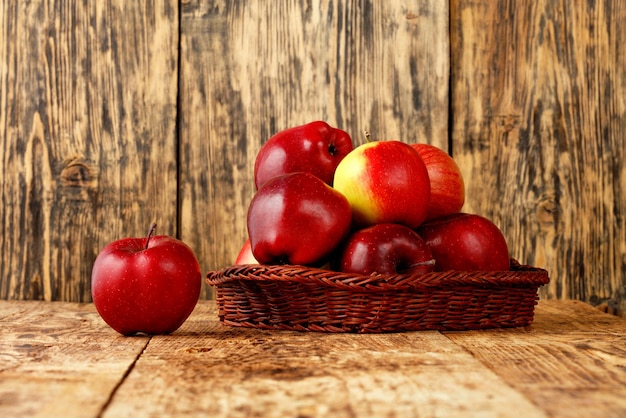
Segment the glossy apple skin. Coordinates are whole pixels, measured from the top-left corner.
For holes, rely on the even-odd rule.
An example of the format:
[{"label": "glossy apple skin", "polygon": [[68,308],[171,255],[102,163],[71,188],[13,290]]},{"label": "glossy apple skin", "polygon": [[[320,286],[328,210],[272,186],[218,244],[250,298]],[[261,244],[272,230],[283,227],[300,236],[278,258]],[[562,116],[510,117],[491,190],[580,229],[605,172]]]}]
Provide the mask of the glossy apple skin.
[{"label": "glossy apple skin", "polygon": [[142,333],[153,335],[160,334],[168,334],[179,328],[192,312],[198,300],[201,288],[201,273],[199,264],[192,250],[183,242],[169,236],[162,235],[151,237],[146,250],[146,238],[127,238],[112,242],[102,249],[95,261],[92,269],[91,284],[92,299],[98,312],[104,321],[113,329],[123,335]]},{"label": "glossy apple skin", "polygon": [[348,238],[343,248],[338,267],[340,271],[368,275],[373,273],[388,274],[402,273],[411,274],[427,273],[433,271],[435,262],[430,249],[424,240],[413,230],[401,224],[384,223],[358,230],[352,233]]},{"label": "glossy apple skin", "polygon": [[435,270],[440,271],[454,270],[459,271],[505,271],[510,269],[510,255],[506,240],[499,228],[489,219],[476,214],[458,213],[445,216],[423,224],[417,230],[418,234],[424,239],[429,246],[436,261]]},{"label": "glossy apple skin", "polygon": [[351,213],[349,203],[343,195],[312,174],[304,172],[296,172],[272,178],[257,191],[249,205],[247,220],[248,234],[255,259],[261,264],[296,264],[310,266],[322,265],[327,257],[348,234],[351,223]]},{"label": "glossy apple skin", "polygon": [[412,147],[418,152],[426,166],[429,175],[430,183],[430,198],[426,220],[429,220],[461,211],[465,201],[465,187],[463,178],[459,168],[455,161],[449,154],[437,147],[429,144],[412,144]]},{"label": "glossy apple skin", "polygon": [[300,171],[309,172],[323,180],[327,184],[332,185],[335,170],[340,161],[353,149],[351,137],[347,132],[333,127],[322,121],[315,121],[307,124],[290,128],[277,133],[268,140],[261,148],[256,157],[254,171],[255,183],[257,190],[268,180],[279,175]]},{"label": "glossy apple skin", "polygon": [[364,144],[356,148],[340,162],[335,172],[334,187],[347,197],[352,209],[354,223],[358,229],[380,223],[398,223],[414,228],[420,225],[426,218],[430,193],[430,183],[426,167],[418,153],[408,144],[398,141],[378,141]]},{"label": "glossy apple skin", "polygon": [[236,258],[234,265],[257,264],[259,264],[252,252],[250,240],[251,239],[247,238],[240,250]]}]

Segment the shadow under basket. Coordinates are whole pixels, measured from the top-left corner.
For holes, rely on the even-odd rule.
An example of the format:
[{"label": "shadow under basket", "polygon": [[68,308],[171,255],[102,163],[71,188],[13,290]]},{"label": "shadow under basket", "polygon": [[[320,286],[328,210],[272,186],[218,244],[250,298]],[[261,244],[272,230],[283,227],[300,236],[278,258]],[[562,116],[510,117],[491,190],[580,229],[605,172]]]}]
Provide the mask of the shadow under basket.
[{"label": "shadow under basket", "polygon": [[549,282],[548,272],[543,269],[522,265],[511,259],[511,271],[471,272],[452,271],[421,274],[370,275],[348,274],[328,270],[289,265],[239,265],[207,273],[206,283],[216,288],[216,299],[220,321],[227,325],[266,329],[329,332],[374,333],[426,330],[464,330],[528,326],[532,323],[539,287]]}]

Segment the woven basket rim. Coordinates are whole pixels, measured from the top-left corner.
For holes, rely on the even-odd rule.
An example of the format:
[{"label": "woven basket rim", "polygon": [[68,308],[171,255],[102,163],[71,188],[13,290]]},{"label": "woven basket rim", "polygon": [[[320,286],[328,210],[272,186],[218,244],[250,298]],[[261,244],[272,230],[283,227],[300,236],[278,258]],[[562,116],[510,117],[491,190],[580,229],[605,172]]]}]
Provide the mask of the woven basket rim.
[{"label": "woven basket rim", "polygon": [[549,276],[547,270],[522,264],[511,258],[511,269],[506,271],[453,271],[412,274],[394,274],[390,275],[378,274],[366,275],[346,273],[323,269],[296,265],[267,265],[259,264],[233,265],[220,270],[207,272],[206,283],[212,286],[219,286],[229,282],[238,281],[315,284],[323,286],[360,291],[399,290],[414,290],[444,287],[537,287],[549,283]]}]

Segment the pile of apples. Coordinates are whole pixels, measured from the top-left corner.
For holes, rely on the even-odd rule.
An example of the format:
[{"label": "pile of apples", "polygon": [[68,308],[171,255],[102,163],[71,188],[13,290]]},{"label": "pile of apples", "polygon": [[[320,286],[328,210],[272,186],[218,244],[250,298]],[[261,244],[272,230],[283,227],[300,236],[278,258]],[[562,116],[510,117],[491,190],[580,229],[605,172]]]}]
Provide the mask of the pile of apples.
[{"label": "pile of apples", "polygon": [[255,160],[254,175],[256,191],[248,207],[247,220],[248,237],[235,260],[235,264],[290,264],[324,268],[348,273],[373,274],[415,273],[452,270],[473,271],[498,271],[510,269],[510,258],[506,240],[497,226],[484,216],[460,212],[466,200],[464,182],[457,164],[445,151],[428,144],[409,144],[395,140],[370,141],[355,148],[349,134],[322,121],[315,121],[307,124],[286,129],[274,135],[262,146]]},{"label": "pile of apples", "polygon": [[[450,270],[470,271],[509,270],[510,260],[507,244],[499,228],[483,216],[460,212],[465,202],[464,180],[454,160],[445,151],[428,144],[408,144],[398,141],[371,141],[355,148],[349,134],[322,121],[316,121],[279,132],[264,144],[256,157],[254,173],[257,190],[249,205],[247,217],[248,237],[234,264],[295,264],[361,274],[421,273]],[[164,235],[155,235],[156,224],[152,224],[146,238],[124,238],[110,243],[101,250],[93,265],[91,281],[92,298],[98,313],[109,326],[123,335],[172,333],[188,318],[197,303],[201,288],[201,272],[196,256],[183,241]]]}]

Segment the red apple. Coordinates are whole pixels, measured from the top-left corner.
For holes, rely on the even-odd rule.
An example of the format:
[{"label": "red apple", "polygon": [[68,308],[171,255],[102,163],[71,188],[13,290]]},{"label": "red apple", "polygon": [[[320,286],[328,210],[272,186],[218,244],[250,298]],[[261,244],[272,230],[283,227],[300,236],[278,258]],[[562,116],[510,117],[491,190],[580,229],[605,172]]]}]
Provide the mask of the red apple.
[{"label": "red apple", "polygon": [[412,146],[420,155],[427,169],[430,181],[430,197],[427,216],[427,220],[454,213],[460,212],[464,204],[465,198],[465,191],[464,182],[459,168],[455,161],[449,154],[437,147],[429,144],[412,144]]},{"label": "red apple", "polygon": [[424,239],[429,246],[436,261],[435,270],[440,271],[454,270],[459,271],[505,271],[510,269],[510,256],[506,240],[499,228],[488,219],[479,215],[463,213],[457,213],[438,218],[423,224],[417,230],[418,234]]},{"label": "red apple", "polygon": [[258,261],[254,257],[251,247],[250,239],[248,237],[244,243],[239,252],[237,256],[234,265],[254,264],[258,264]]},{"label": "red apple", "polygon": [[108,244],[98,255],[93,266],[91,280],[92,299],[98,312],[102,318],[111,328],[124,335],[132,335],[137,333],[156,334],[168,334],[179,328],[192,312],[198,300],[201,288],[201,274],[199,264],[192,250],[184,242],[165,235],[153,236],[156,225],[152,225],[146,238],[125,238]]},{"label": "red apple", "polygon": [[429,272],[433,271],[435,262],[429,247],[423,239],[413,230],[400,224],[384,223],[358,230],[350,235],[342,251],[338,268],[343,272],[358,273],[366,275],[373,273],[389,274],[402,273],[412,274]]},{"label": "red apple", "polygon": [[268,140],[261,148],[256,157],[254,171],[255,183],[257,190],[267,181],[276,176],[294,172],[303,171],[311,173],[323,180],[327,184],[332,185],[335,169],[339,163],[353,148],[352,140],[348,133],[342,130],[334,128],[322,121],[316,121],[307,124],[290,128],[277,133]]},{"label": "red apple", "polygon": [[354,149],[339,164],[335,172],[334,187],[346,196],[351,206],[354,224],[358,227],[365,227],[380,223],[398,223],[414,228],[420,225],[426,217],[430,192],[430,183],[426,167],[419,155],[410,145],[399,141],[378,141],[366,143]]},{"label": "red apple", "polygon": [[254,257],[259,263],[274,264],[322,265],[327,257],[348,234],[351,223],[351,213],[349,203],[343,195],[312,174],[305,172],[297,172],[271,178],[256,193],[250,203],[247,218],[248,232]]}]

